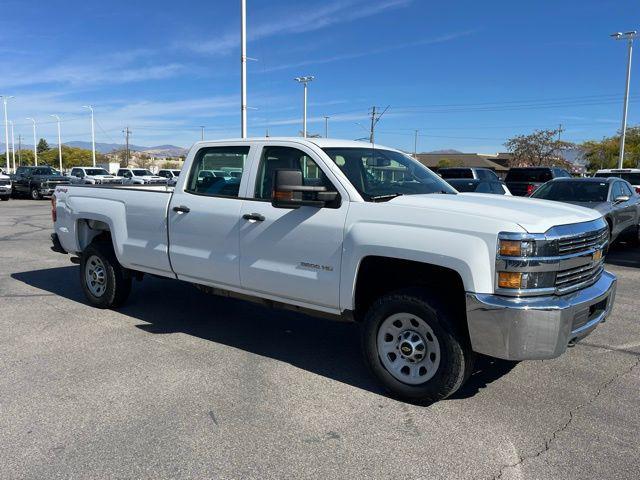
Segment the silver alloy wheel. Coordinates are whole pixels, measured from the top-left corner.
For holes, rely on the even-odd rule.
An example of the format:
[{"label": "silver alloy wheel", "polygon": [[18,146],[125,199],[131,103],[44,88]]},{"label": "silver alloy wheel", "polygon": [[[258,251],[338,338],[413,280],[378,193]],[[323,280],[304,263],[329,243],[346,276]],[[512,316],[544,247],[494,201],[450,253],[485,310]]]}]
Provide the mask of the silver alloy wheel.
[{"label": "silver alloy wheel", "polygon": [[440,363],[440,346],[438,340],[430,326],[418,316],[408,313],[397,313],[386,318],[382,323],[378,332],[377,339],[378,355],[383,365],[392,376],[403,383],[414,385],[421,384],[429,380],[435,375]]},{"label": "silver alloy wheel", "polygon": [[106,287],[106,269],[101,259],[97,255],[92,255],[87,260],[85,266],[85,283],[91,294],[96,297],[100,297],[105,293]]},{"label": "silver alloy wheel", "polygon": [[31,195],[32,199],[37,200],[41,199],[40,198],[40,196],[38,190],[34,188],[34,189],[31,190]]}]

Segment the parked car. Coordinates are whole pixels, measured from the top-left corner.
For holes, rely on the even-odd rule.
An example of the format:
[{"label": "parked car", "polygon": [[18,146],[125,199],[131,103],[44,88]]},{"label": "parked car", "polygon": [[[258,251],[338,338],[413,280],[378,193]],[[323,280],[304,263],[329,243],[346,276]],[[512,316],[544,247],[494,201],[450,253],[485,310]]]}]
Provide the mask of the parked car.
[{"label": "parked car", "polygon": [[[131,280],[147,273],[193,283],[205,292],[254,300],[264,304],[360,323],[365,359],[375,376],[392,394],[412,401],[433,402],[453,394],[471,374],[474,352],[511,360],[554,358],[563,353],[568,345],[588,335],[611,313],[617,278],[604,270],[602,252],[606,245],[607,225],[599,212],[566,204],[493,195],[463,195],[410,156],[392,148],[331,139],[265,138],[195,143],[185,160],[184,173],[175,189],[70,186],[57,189],[53,201],[53,250],[80,256],[80,282],[88,303],[101,309],[122,306],[131,290]],[[239,179],[198,175],[212,165],[243,170]]]},{"label": "parked car", "polygon": [[529,196],[539,187],[546,182],[555,178],[571,178],[571,174],[567,170],[556,167],[515,167],[509,169],[505,179],[505,183],[512,194],[518,196]]},{"label": "parked car", "polygon": [[117,171],[117,176],[123,177],[123,184],[128,185],[142,185],[144,184],[167,185],[167,179],[163,177],[153,174],[149,169],[135,168],[122,168]]},{"label": "parked car", "polygon": [[595,173],[594,177],[599,178],[605,178],[612,177],[621,178],[626,181],[633,186],[636,192],[640,194],[640,169],[636,168],[637,169],[603,169],[599,170]]},{"label": "parked car", "polygon": [[476,179],[447,179],[447,182],[459,192],[466,192],[485,193],[503,195],[511,195],[511,194],[506,185],[501,180],[492,181]]},{"label": "parked car", "polygon": [[71,169],[70,175],[72,183],[87,184],[122,184],[124,179],[124,178],[110,174],[106,169],[98,167],[75,167]]},{"label": "parked car", "polygon": [[0,200],[4,201],[8,201],[11,196],[12,192],[12,182],[10,176],[0,172]]},{"label": "parked car", "polygon": [[437,169],[437,173],[443,178],[447,179],[477,179],[489,181],[498,181],[500,180],[496,173],[492,170],[487,168],[465,167],[449,167]]},{"label": "parked car", "polygon": [[158,176],[163,177],[167,179],[167,184],[170,186],[175,186],[175,185],[180,174],[180,170],[178,169],[162,169],[158,171]]},{"label": "parked car", "polygon": [[63,176],[56,170],[49,166],[19,166],[12,178],[13,191],[12,192],[13,196],[21,196],[19,195],[29,196],[36,201],[44,196],[48,196],[52,195],[56,187],[62,185],[67,185],[71,183],[70,177]]},{"label": "parked car", "polygon": [[534,192],[530,197],[569,203],[594,209],[604,216],[609,228],[609,242],[613,243],[617,240],[627,240],[635,246],[640,246],[640,197],[629,183],[617,178],[577,178],[573,179],[560,178],[548,182]]}]

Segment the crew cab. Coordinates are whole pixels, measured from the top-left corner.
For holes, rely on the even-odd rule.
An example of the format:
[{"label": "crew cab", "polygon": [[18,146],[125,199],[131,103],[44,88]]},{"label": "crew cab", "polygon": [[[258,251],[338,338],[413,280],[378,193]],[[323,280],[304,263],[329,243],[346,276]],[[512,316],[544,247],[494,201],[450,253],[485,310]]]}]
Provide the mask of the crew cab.
[{"label": "crew cab", "polygon": [[[400,151],[378,145],[329,139],[263,138],[196,143],[191,149],[175,188],[75,185],[58,188],[52,201],[53,251],[79,256],[81,286],[89,303],[99,308],[115,308],[125,303],[133,279],[149,274],[190,282],[208,293],[231,296],[361,324],[363,352],[369,367],[384,387],[395,396],[414,402],[429,403],[452,395],[471,374],[475,352],[509,360],[557,358],[571,344],[591,333],[611,313],[617,278],[604,270],[603,255],[607,240],[607,224],[595,210],[549,201],[472,193],[460,194],[430,170]],[[237,172],[233,175],[199,175],[204,171]]]},{"label": "crew cab", "polygon": [[123,177],[123,184],[132,185],[167,185],[167,179],[163,177],[153,174],[150,170],[143,168],[122,168],[117,171],[117,177]]},{"label": "crew cab", "polygon": [[91,184],[123,184],[123,177],[112,175],[105,169],[100,167],[73,167],[70,173],[72,183]]},{"label": "crew cab", "polygon": [[62,176],[60,172],[49,166],[21,166],[17,168],[12,180],[13,189],[12,193],[14,197],[19,195],[30,196],[33,200],[38,200],[45,196],[49,196],[53,194],[56,186],[69,184],[71,180],[69,177]]}]

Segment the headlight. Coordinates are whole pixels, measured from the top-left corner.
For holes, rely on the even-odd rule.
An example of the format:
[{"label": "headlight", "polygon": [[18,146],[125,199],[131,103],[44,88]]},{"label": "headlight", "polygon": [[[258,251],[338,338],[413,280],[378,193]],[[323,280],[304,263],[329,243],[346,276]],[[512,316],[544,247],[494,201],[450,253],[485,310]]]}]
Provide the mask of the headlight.
[{"label": "headlight", "polygon": [[501,288],[521,290],[543,288],[549,288],[554,286],[556,273],[554,272],[516,272],[500,271],[498,274],[498,287]]},{"label": "headlight", "polygon": [[536,245],[534,240],[507,240],[501,239],[499,242],[499,253],[501,256],[514,257],[530,257],[536,255]]}]

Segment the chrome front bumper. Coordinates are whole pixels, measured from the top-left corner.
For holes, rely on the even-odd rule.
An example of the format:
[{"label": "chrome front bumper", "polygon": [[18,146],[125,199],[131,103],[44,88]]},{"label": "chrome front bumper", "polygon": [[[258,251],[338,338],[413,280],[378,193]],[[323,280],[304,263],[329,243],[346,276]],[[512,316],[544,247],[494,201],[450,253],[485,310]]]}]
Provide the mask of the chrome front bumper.
[{"label": "chrome front bumper", "polygon": [[466,298],[467,319],[472,348],[476,352],[499,358],[511,360],[544,359],[557,357],[565,351],[569,343],[577,341],[587,336],[602,322],[608,317],[613,306],[616,288],[616,277],[605,271],[597,282],[588,287],[573,293],[561,296],[525,297],[518,298],[483,294],[467,293]]}]

